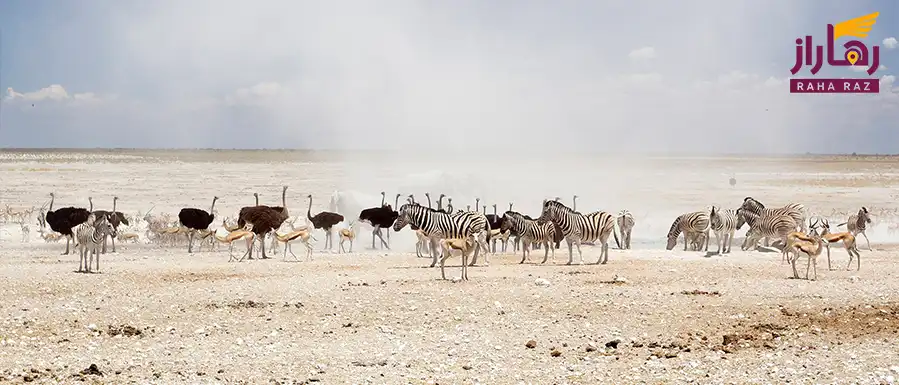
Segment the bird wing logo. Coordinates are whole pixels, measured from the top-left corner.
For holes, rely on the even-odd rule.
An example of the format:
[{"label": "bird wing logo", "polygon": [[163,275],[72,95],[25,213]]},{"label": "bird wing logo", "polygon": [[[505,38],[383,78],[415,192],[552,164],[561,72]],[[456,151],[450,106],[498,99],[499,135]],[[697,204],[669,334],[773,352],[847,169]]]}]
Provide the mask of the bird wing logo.
[{"label": "bird wing logo", "polygon": [[875,12],[870,14],[848,20],[835,24],[834,28],[833,38],[835,42],[840,36],[852,36],[865,39],[875,23],[878,16],[879,16],[879,12]]}]

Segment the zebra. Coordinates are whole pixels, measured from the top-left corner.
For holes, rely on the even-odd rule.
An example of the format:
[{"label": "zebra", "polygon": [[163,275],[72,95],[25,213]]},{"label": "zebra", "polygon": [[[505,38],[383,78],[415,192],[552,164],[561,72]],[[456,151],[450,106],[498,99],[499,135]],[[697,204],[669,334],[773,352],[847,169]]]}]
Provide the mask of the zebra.
[{"label": "zebra", "polygon": [[116,232],[109,220],[109,215],[103,215],[98,220],[92,212],[85,223],[80,224],[73,230],[80,253],[79,272],[84,272],[91,273],[91,265],[96,255],[96,269],[99,270],[99,256],[102,244],[106,237],[110,235],[116,237]]},{"label": "zebra", "polygon": [[635,222],[633,215],[627,209],[620,211],[616,220],[617,227],[621,234],[621,240],[619,241],[617,233],[613,233],[616,243],[620,249],[631,249],[631,235]]},{"label": "zebra", "polygon": [[596,264],[606,264],[608,260],[608,238],[614,231],[615,218],[611,214],[601,211],[585,214],[575,211],[561,203],[556,201],[544,201],[541,216],[538,220],[551,221],[558,224],[569,248],[569,265],[573,263],[573,247],[576,246],[580,259],[580,263],[583,264],[583,257],[580,245],[584,242],[593,242],[598,239],[602,244],[601,254]]},{"label": "zebra", "polygon": [[717,207],[712,206],[710,214],[710,225],[716,236],[716,242],[718,246],[718,254],[731,252],[732,239],[737,227],[737,220],[736,210],[728,209],[723,210]]},{"label": "zebra", "polygon": [[861,233],[866,239],[868,250],[872,250],[867,236],[865,232],[868,224],[872,223],[868,209],[863,206],[858,212],[857,214],[849,216],[848,221],[837,225],[839,226],[846,225],[849,232],[854,236]]},{"label": "zebra", "polygon": [[705,237],[703,240],[703,246],[701,251],[707,251],[708,247],[708,233],[710,229],[710,222],[709,213],[704,211],[698,211],[696,212],[686,213],[679,216],[674,220],[667,235],[667,241],[666,250],[672,250],[677,243],[677,240],[681,232],[683,232],[685,241],[684,250],[686,252],[690,244],[691,238],[695,238],[701,235]]},{"label": "zebra", "polygon": [[520,264],[525,262],[529,253],[529,245],[533,243],[543,243],[545,250],[545,255],[542,263],[546,263],[552,248],[553,260],[554,264],[554,249],[551,244],[554,242],[555,234],[555,225],[549,221],[538,221],[526,219],[522,214],[512,211],[507,211],[502,217],[500,230],[504,232],[511,230],[521,234],[523,255]]},{"label": "zebra", "polygon": [[[484,232],[489,226],[485,218],[465,212],[457,214],[447,214],[416,204],[402,204],[398,211],[398,216],[393,226],[394,231],[399,231],[407,225],[418,227],[430,240],[430,252],[432,256],[432,263],[430,267],[436,266],[438,259],[437,251],[441,249],[437,244],[438,239],[464,239],[470,237],[474,237],[479,233]],[[475,259],[482,246],[478,241],[475,250]]]},{"label": "zebra", "polygon": [[792,216],[784,213],[779,215],[767,215],[754,219],[754,223],[750,224],[750,226],[744,246],[755,245],[761,237],[775,238],[784,244],[784,254],[788,253],[789,249],[787,248],[788,244],[787,236],[796,230],[798,226]]},{"label": "zebra", "polygon": [[789,215],[797,225],[797,229],[803,233],[807,233],[806,221],[807,213],[804,205],[797,203],[790,203],[780,208],[767,208],[760,202],[751,197],[746,197],[741,207],[746,212],[751,212],[756,214],[760,217],[768,214],[772,214],[776,215],[785,214]]}]

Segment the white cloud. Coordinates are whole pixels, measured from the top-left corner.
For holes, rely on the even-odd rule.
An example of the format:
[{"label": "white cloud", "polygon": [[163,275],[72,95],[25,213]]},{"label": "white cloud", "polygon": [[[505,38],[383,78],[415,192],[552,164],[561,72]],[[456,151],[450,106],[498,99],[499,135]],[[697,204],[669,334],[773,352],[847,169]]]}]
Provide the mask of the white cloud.
[{"label": "white cloud", "polygon": [[899,41],[894,37],[888,37],[883,40],[883,45],[889,49],[891,49],[895,48],[899,45]]},{"label": "white cloud", "polygon": [[768,87],[777,87],[783,85],[785,82],[782,80],[778,79],[774,77],[770,77],[765,81],[764,85]]},{"label": "white cloud", "polygon": [[878,67],[879,72],[880,71],[885,71],[889,68],[888,67],[882,64]]},{"label": "white cloud", "polygon": [[880,82],[881,92],[889,92],[892,88],[893,84],[895,83],[896,77],[893,75],[885,75],[881,77]]},{"label": "white cloud", "polygon": [[632,59],[638,59],[643,60],[648,59],[652,59],[656,58],[656,50],[652,47],[645,47],[630,51],[628,56]]},{"label": "white cloud", "polygon": [[21,93],[16,91],[11,87],[7,87],[7,93],[6,100],[12,102],[22,101],[23,102],[32,102],[53,101],[57,102],[64,101],[71,101],[83,103],[88,103],[99,102],[100,98],[93,92],[69,94],[64,87],[58,84],[54,84],[35,91]]}]

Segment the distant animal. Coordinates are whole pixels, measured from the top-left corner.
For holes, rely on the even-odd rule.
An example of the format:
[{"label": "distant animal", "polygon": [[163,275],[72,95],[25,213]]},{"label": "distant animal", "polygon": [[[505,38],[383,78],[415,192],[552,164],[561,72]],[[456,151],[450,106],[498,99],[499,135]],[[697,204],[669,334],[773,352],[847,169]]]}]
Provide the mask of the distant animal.
[{"label": "distant animal", "polygon": [[311,234],[310,230],[306,228],[294,230],[283,234],[276,232],[275,230],[274,235],[277,240],[285,244],[284,257],[286,260],[288,250],[295,260],[298,260],[297,256],[292,252],[291,244],[296,241],[303,243],[307,250],[307,261],[312,259],[313,248],[309,241],[310,238],[317,241]]},{"label": "distant animal", "polygon": [[[113,229],[117,231],[120,224],[129,225],[129,221],[124,213],[116,211],[118,196],[113,196],[113,207],[112,211],[100,210],[93,210],[93,206],[92,197],[88,197],[90,208],[89,210],[95,214],[97,218],[105,217],[108,218],[110,224],[112,225]],[[105,254],[106,252],[107,239],[104,238],[101,253]],[[115,253],[115,237],[109,237],[112,244],[112,252]]]},{"label": "distant animal", "polygon": [[554,235],[556,230],[555,226],[550,221],[538,221],[525,219],[522,214],[512,211],[507,211],[502,218],[500,230],[503,231],[512,230],[521,235],[522,241],[522,258],[520,264],[526,262],[529,254],[529,246],[536,243],[545,245],[545,254],[542,263],[546,263],[549,257],[551,251],[554,259],[555,250],[551,245],[554,239]]},{"label": "distant animal", "polygon": [[59,233],[55,232],[48,232],[43,228],[39,228],[38,230],[42,239],[44,239],[46,243],[53,242],[58,242],[64,236]]},{"label": "distant animal", "polygon": [[631,249],[631,238],[632,230],[635,224],[634,216],[627,210],[621,210],[616,219],[616,223],[618,230],[621,234],[621,240],[619,241],[617,234],[613,232],[616,243],[620,249]]},{"label": "distant animal", "polygon": [[717,254],[729,253],[732,243],[732,239],[736,231],[737,219],[736,211],[731,209],[721,209],[713,205],[710,212],[710,225],[716,236],[716,243],[718,247]]},{"label": "distant animal", "polygon": [[26,224],[23,221],[20,225],[22,234],[22,243],[24,243],[28,242],[29,237],[30,233],[30,227]]},{"label": "distant animal", "polygon": [[117,239],[121,242],[128,241],[132,241],[130,242],[135,243],[139,242],[139,235],[135,233],[119,233]]},{"label": "distant animal", "polygon": [[867,225],[872,223],[867,207],[861,207],[857,214],[851,215],[847,221],[839,224],[837,226],[846,225],[848,231],[854,235],[862,234],[865,237],[868,250],[872,250],[866,232]]},{"label": "distant animal", "polygon": [[197,208],[182,208],[178,215],[179,221],[181,225],[189,229],[187,234],[188,240],[188,253],[192,253],[193,243],[195,233],[200,230],[207,230],[209,226],[214,220],[214,215],[213,213],[216,201],[220,198],[214,195],[210,209],[208,212]]},{"label": "distant animal", "polygon": [[[493,204],[493,213],[489,215],[486,211],[487,207],[485,204],[483,207],[483,214],[486,218],[488,223],[491,230],[499,229],[502,223],[502,216],[498,216],[497,211],[497,204]],[[496,251],[496,242],[492,240],[494,235],[501,235],[502,232],[491,231],[488,233],[486,238],[487,242],[491,243],[491,251],[495,253]]]},{"label": "distant animal", "polygon": [[352,224],[347,228],[343,228],[339,230],[339,239],[340,237],[339,246],[339,251],[342,252],[347,252],[347,251],[344,247],[345,242],[349,242],[349,246],[348,253],[352,253],[353,242],[355,238],[355,231],[352,229]]},{"label": "distant animal", "polygon": [[70,242],[74,243],[74,239],[73,228],[87,221],[90,215],[90,211],[84,208],[68,207],[64,207],[54,211],[53,207],[55,199],[55,193],[50,193],[51,200],[49,208],[46,214],[46,221],[52,230],[61,234],[66,237],[67,242],[66,247],[66,251],[61,255],[67,255],[70,251]]},{"label": "distant animal", "polygon": [[74,230],[80,252],[80,263],[78,272],[92,273],[91,266],[96,256],[96,270],[100,271],[100,246],[107,236],[111,235],[115,238],[116,234],[109,221],[109,214],[97,218],[94,214],[90,214],[88,219],[84,222],[78,225]]},{"label": "distant animal", "polygon": [[[282,195],[282,207],[277,211],[277,207],[273,207],[258,205],[258,194],[253,194],[257,196],[257,206],[249,207],[245,207],[240,210],[238,218],[238,225],[243,227],[247,224],[252,224],[252,231],[260,241],[262,259],[268,259],[265,253],[264,241],[266,234],[279,228],[289,217],[286,201],[286,196],[287,186],[283,186]],[[254,247],[251,243],[248,259],[253,259],[252,252]]]},{"label": "distant animal", "polygon": [[[215,239],[221,243],[229,244],[229,262],[236,260],[239,262],[243,261],[244,257],[249,256],[251,257],[252,247],[254,241],[255,235],[252,230],[254,226],[252,223],[246,223],[243,228],[230,232],[224,236],[219,236],[218,234],[214,234]],[[246,240],[247,249],[246,253],[242,255],[239,259],[235,258],[233,254],[233,242],[239,240]]]},{"label": "distant animal", "polygon": [[737,182],[735,178],[735,176],[731,176],[730,180],[729,178],[729,183],[731,187],[733,187],[735,186]]},{"label": "distant animal", "polygon": [[462,271],[461,276],[461,280],[468,280],[467,271],[468,263],[467,259],[472,248],[474,248],[477,243],[473,237],[468,237],[464,238],[456,238],[442,239],[438,242],[443,252],[443,256],[440,261],[441,275],[442,279],[446,280],[445,271],[445,262],[452,254],[453,249],[461,252],[462,258],[462,262],[461,267]]},{"label": "distant animal", "polygon": [[672,250],[676,244],[680,234],[684,233],[685,242],[684,251],[690,246],[691,239],[697,238],[700,234],[705,235],[703,250],[707,250],[708,244],[708,233],[710,229],[710,224],[709,213],[702,211],[697,211],[683,214],[677,217],[672,224],[667,235],[667,243],[666,250]]},{"label": "distant animal", "polygon": [[[374,207],[365,209],[360,212],[358,220],[373,226],[372,237],[372,249],[375,249],[375,238],[380,238],[382,247],[386,247],[389,251],[389,243],[385,241],[381,229],[386,228],[388,229],[392,226],[399,214],[388,204],[384,204],[383,198],[381,207]],[[389,237],[389,229],[387,232]],[[382,191],[382,196],[385,194]]]},{"label": "distant animal", "polygon": [[569,257],[568,264],[572,264],[574,260],[573,255],[573,246],[577,247],[581,263],[583,263],[583,257],[580,247],[581,243],[599,240],[602,248],[597,264],[606,264],[608,260],[608,243],[609,237],[614,231],[614,217],[607,212],[599,211],[587,214],[582,214],[557,201],[544,200],[541,216],[538,220],[547,220],[559,225],[559,229],[564,236],[569,248]]},{"label": "distant animal", "polygon": [[315,229],[322,229],[326,232],[325,249],[330,250],[333,244],[333,238],[332,229],[334,225],[343,221],[344,219],[343,215],[331,212],[324,211],[317,214],[313,217],[311,214],[312,196],[310,193],[307,197],[309,200],[309,205],[307,211],[307,218],[313,225]]}]

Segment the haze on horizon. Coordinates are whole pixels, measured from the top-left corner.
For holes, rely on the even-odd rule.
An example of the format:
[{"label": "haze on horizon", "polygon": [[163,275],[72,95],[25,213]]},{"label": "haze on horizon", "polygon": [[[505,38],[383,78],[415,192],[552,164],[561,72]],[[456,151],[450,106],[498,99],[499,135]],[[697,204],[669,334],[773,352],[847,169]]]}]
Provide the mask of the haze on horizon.
[{"label": "haze on horizon", "polygon": [[[372,149],[458,153],[468,148],[500,152],[691,153],[899,153],[896,119],[899,115],[899,90],[893,70],[899,66],[896,32],[899,25],[899,4],[883,0],[854,2],[688,1],[670,4],[645,0],[626,2],[576,0],[553,4],[539,1],[397,1],[382,3],[351,0],[330,2],[308,1],[99,1],[36,0],[28,2],[6,2],[0,8],[3,49],[0,55],[0,89],[4,90],[0,120],[0,147],[127,148],[261,148]],[[809,34],[821,39],[827,25],[878,11],[880,16],[865,43],[881,45],[878,95],[789,95],[786,81],[794,61],[794,39]],[[825,68],[818,77],[868,77],[852,68]]]}]

